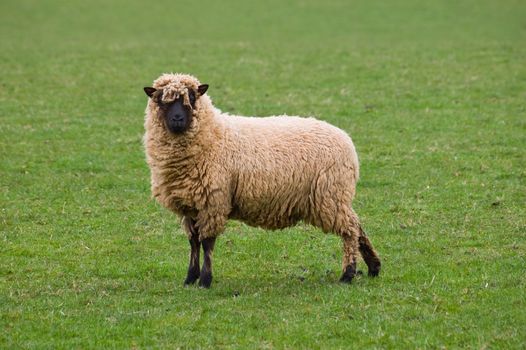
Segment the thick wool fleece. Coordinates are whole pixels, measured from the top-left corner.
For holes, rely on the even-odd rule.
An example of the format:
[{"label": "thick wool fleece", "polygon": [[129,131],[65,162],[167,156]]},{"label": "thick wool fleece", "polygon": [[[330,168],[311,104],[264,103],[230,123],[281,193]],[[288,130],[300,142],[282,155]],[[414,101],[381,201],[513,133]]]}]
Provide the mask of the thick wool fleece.
[{"label": "thick wool fleece", "polygon": [[[334,232],[346,238],[353,236],[352,246],[357,247],[358,220],[351,207],[359,170],[357,154],[350,138],[345,132],[324,122],[311,118],[280,116],[261,118],[234,116],[225,114],[216,109],[207,94],[197,98],[189,130],[182,134],[172,134],[166,130],[158,115],[158,105],[150,99],[146,111],[144,141],[148,163],[151,170],[151,189],[153,195],[159,203],[181,216],[195,220],[201,239],[217,236],[223,232],[227,218],[238,219],[250,225],[271,229],[278,229],[293,225],[301,219],[321,228],[326,232]],[[178,74],[164,74],[154,82],[153,88],[163,89],[163,100],[169,101],[181,95],[188,96],[188,89],[196,91],[200,83],[193,76]]]}]

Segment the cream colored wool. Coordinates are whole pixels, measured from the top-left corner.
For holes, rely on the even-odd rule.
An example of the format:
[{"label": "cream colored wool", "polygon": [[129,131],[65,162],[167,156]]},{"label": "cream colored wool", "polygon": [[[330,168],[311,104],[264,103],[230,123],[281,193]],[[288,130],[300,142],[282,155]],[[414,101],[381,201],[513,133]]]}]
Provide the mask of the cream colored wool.
[{"label": "cream colored wool", "polygon": [[[343,131],[325,122],[314,119],[289,116],[277,116],[261,118],[234,116],[223,113],[214,107],[207,94],[197,99],[190,128],[187,132],[179,135],[168,133],[158,115],[158,105],[150,98],[146,110],[144,143],[148,162],[151,170],[151,192],[158,202],[180,216],[194,219],[201,239],[217,236],[223,232],[227,219],[238,219],[250,225],[270,229],[279,229],[293,225],[301,220],[321,228],[325,232],[334,232],[344,238],[344,268],[356,258],[358,245],[359,227],[358,219],[351,207],[359,172],[358,158],[351,138]],[[165,74],[154,81],[153,88],[163,89],[163,100],[169,101],[183,94],[188,105],[188,89],[196,90],[200,83],[197,79],[189,75],[177,74]]]}]

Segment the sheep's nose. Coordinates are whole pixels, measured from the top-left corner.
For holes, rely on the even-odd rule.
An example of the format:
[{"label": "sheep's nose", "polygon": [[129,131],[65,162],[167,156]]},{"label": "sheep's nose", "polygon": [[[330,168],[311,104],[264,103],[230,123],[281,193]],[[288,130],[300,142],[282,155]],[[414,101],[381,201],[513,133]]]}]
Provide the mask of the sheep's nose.
[{"label": "sheep's nose", "polygon": [[174,115],[172,119],[175,121],[182,121],[183,119],[183,115],[179,114],[175,114],[177,115]]}]

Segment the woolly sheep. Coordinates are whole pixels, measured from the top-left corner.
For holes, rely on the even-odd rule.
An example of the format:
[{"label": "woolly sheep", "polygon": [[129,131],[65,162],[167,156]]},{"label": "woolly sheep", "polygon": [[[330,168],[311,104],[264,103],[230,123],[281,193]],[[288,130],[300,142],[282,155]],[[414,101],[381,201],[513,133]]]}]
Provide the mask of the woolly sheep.
[{"label": "woolly sheep", "polygon": [[[209,85],[201,84],[194,76],[183,74],[163,74],[144,90],[150,98],[146,109],[144,142],[147,159],[151,172],[151,189],[153,197],[162,205],[180,216],[191,246],[190,261],[185,285],[194,283],[198,278],[200,286],[208,288],[212,281],[212,254],[216,238],[223,232],[228,219],[238,219],[249,225],[270,229],[279,229],[291,226],[301,220],[340,236],[343,242],[342,282],[350,283],[356,273],[356,261],[359,251],[368,267],[369,276],[379,275],[381,262],[360,224],[358,218],[351,206],[359,173],[359,164],[354,145],[346,133],[328,123],[311,118],[280,116],[261,118],[228,115],[215,108],[206,92]],[[201,244],[204,252],[204,264],[200,271],[199,257]]]}]

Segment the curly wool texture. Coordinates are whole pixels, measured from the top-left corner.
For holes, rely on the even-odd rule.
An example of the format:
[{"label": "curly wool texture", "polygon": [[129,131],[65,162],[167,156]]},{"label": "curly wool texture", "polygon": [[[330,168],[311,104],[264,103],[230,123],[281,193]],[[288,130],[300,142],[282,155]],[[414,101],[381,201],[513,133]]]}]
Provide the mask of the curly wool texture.
[{"label": "curly wool texture", "polygon": [[[227,115],[215,108],[207,94],[197,98],[189,130],[180,135],[168,133],[159,117],[157,104],[150,99],[146,110],[144,143],[148,162],[151,172],[151,186],[152,194],[158,202],[178,215],[195,220],[201,239],[216,236],[223,233],[227,219],[238,219],[250,225],[270,229],[279,229],[293,225],[301,220],[319,227],[325,232],[334,232],[343,236],[350,236],[357,218],[351,207],[358,178],[359,166],[355,148],[349,136],[343,131],[325,122],[310,118],[287,116],[275,116],[262,118]],[[197,79],[189,75],[177,74],[164,74],[154,82],[154,88],[163,90],[163,99],[169,100],[183,94],[187,98],[189,89],[196,91],[200,83]]]},{"label": "curly wool texture", "polygon": [[163,102],[168,103],[172,102],[181,96],[184,96],[184,105],[190,106],[189,96],[188,89],[196,90],[199,85],[197,80],[189,75],[185,75],[179,74],[179,78],[176,80],[173,79],[174,74],[164,74],[154,81],[154,86],[158,89],[162,88],[163,93],[161,99]]}]

